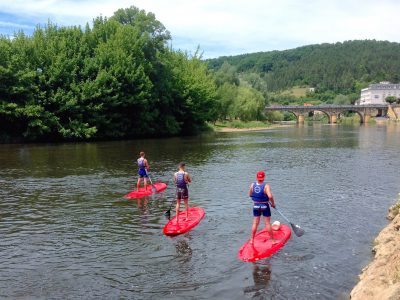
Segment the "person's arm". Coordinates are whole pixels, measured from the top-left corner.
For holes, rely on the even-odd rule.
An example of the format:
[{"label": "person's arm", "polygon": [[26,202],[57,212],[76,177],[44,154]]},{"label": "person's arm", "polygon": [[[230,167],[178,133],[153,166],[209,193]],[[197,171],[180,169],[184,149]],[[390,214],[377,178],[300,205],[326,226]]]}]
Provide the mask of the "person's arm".
[{"label": "person's arm", "polygon": [[174,184],[176,184],[176,178],[177,180],[176,175],[176,174],[175,172],[173,177],[174,181]]},{"label": "person's arm", "polygon": [[192,180],[189,174],[187,173],[185,173],[186,178],[186,182],[189,183],[193,182],[192,181]]},{"label": "person's arm", "polygon": [[147,159],[144,159],[144,164],[147,171],[149,171],[149,165]]},{"label": "person's arm", "polygon": [[253,184],[250,185],[249,193],[249,197],[253,196],[252,195],[253,189]]},{"label": "person's arm", "polygon": [[268,197],[270,201],[272,207],[275,208],[275,203],[272,193],[270,186],[267,184],[266,186],[265,184],[265,189],[264,191]]}]

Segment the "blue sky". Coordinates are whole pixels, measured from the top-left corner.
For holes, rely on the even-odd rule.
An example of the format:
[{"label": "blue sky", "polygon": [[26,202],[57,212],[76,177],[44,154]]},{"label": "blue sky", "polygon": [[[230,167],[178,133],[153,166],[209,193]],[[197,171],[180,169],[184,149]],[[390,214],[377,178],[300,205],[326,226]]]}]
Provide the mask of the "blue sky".
[{"label": "blue sky", "polygon": [[199,44],[206,57],[212,57],[262,51],[287,49],[309,44],[341,41],[353,39],[374,39],[400,42],[400,0],[350,0],[346,1],[342,0],[225,0],[139,0],[135,1],[121,0],[108,1],[99,0],[0,0],[0,34],[12,35],[16,30],[24,30],[29,35],[37,24],[44,24],[49,20],[60,25],[84,25],[98,15],[111,16],[115,10],[133,5],[155,13],[157,17],[173,35],[173,48],[194,51]]}]

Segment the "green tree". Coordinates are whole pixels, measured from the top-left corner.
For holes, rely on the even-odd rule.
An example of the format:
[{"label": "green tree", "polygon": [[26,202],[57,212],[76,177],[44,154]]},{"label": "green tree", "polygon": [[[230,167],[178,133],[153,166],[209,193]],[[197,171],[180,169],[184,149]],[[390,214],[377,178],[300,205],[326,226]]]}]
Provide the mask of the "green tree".
[{"label": "green tree", "polygon": [[238,88],[236,85],[226,82],[218,88],[217,92],[218,100],[217,104],[218,110],[218,118],[224,120],[227,118],[232,118],[232,115],[230,115],[233,109],[232,106],[235,101],[238,94]]},{"label": "green tree", "polygon": [[265,102],[262,94],[258,91],[250,87],[244,86],[239,86],[237,96],[232,106],[232,110],[231,114],[235,117],[243,121],[260,120],[264,118],[263,111],[265,106]]},{"label": "green tree", "polygon": [[340,94],[336,96],[333,101],[333,104],[340,105],[347,105],[351,104],[349,97],[341,94]]},{"label": "green tree", "polygon": [[391,103],[391,104],[396,102],[398,100],[397,97],[393,96],[387,96],[385,99],[386,102]]},{"label": "green tree", "polygon": [[206,121],[217,119],[217,98],[216,85],[212,72],[208,70],[207,65],[196,52],[193,56],[172,50],[169,45],[170,34],[152,13],[148,13],[135,7],[118,10],[111,18],[99,17],[93,20],[93,26],[86,25],[84,29],[76,26],[68,27],[59,27],[50,23],[42,27],[38,26],[30,37],[21,32],[17,33],[12,39],[0,36],[0,139],[4,141],[23,140],[81,140],[97,138],[119,138],[143,136],[189,134],[195,133],[203,127]]}]

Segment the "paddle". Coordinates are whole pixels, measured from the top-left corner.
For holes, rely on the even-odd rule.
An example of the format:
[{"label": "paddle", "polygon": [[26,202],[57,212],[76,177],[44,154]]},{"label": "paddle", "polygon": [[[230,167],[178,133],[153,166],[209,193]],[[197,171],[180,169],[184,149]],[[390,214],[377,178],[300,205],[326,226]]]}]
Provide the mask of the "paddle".
[{"label": "paddle", "polygon": [[297,237],[300,237],[305,233],[303,229],[298,225],[291,223],[289,219],[284,216],[276,207],[273,208],[289,223],[292,228],[293,231]]},{"label": "paddle", "polygon": [[152,192],[154,195],[157,191],[157,190],[154,186],[149,174],[148,173],[146,169],[146,174],[149,179],[150,182],[152,187]]},{"label": "paddle", "polygon": [[172,206],[175,201],[175,200],[174,198],[171,202],[169,209],[166,211],[165,211],[164,215],[168,217],[169,220],[171,216],[171,210]]},{"label": "paddle", "polygon": [[[175,199],[172,200],[169,208],[169,209],[163,214],[169,218],[167,219],[170,219],[171,213],[171,211],[170,213],[173,203],[177,202],[175,201],[177,198],[178,188],[176,191]],[[187,184],[187,189],[189,188],[189,184]],[[184,198],[180,199],[183,200],[183,199]]]}]

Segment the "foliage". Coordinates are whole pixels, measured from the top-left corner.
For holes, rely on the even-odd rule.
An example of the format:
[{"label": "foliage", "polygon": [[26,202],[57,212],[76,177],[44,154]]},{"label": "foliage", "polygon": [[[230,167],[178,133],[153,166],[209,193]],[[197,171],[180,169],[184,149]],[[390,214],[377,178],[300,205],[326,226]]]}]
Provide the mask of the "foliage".
[{"label": "foliage", "polygon": [[118,138],[155,135],[168,135],[191,134],[201,129],[207,121],[216,119],[217,88],[213,75],[197,54],[191,56],[185,53],[171,50],[169,46],[170,34],[154,15],[134,7],[120,9],[110,18],[99,17],[93,20],[93,26],[79,27],[59,27],[50,23],[43,27],[37,27],[31,37],[22,32],[16,33],[13,38],[0,37],[0,137],[4,140],[82,140],[96,138]]},{"label": "foliage", "polygon": [[219,71],[215,73],[215,80],[218,86],[217,93],[217,104],[216,102],[217,111],[216,118],[220,120],[230,119],[239,119],[243,121],[258,120],[264,119],[264,113],[263,113],[266,103],[266,97],[267,95],[265,83],[257,73],[249,73],[242,76],[236,73],[236,69],[227,63],[224,63]]},{"label": "foliage", "polygon": [[394,103],[398,100],[397,97],[393,96],[387,96],[385,99],[386,102],[390,103]]},{"label": "foliage", "polygon": [[359,95],[360,89],[368,86],[368,84],[385,80],[393,82],[400,82],[400,43],[370,40],[356,40],[332,44],[311,45],[283,51],[263,52],[216,58],[208,61],[210,68],[218,72],[221,66],[228,63],[235,68],[239,74],[256,73],[265,81],[269,93],[277,93],[296,86],[307,86],[315,88],[314,99],[318,99],[324,102],[331,102],[337,94],[349,95],[351,103],[355,101],[354,94]]},{"label": "foliage", "polygon": [[338,105],[347,105],[351,104],[349,97],[341,94],[340,94],[336,96],[333,101],[333,104]]},{"label": "foliage", "polygon": [[278,121],[283,121],[284,119],[284,114],[282,112],[278,111],[271,111],[266,113],[265,112],[265,117],[267,121],[271,122]]},{"label": "foliage", "polygon": [[230,128],[246,129],[253,128],[264,128],[270,126],[270,122],[260,121],[251,121],[247,122],[239,120],[233,120],[231,121],[221,121],[214,123],[214,127],[217,131],[221,128],[227,127]]}]

